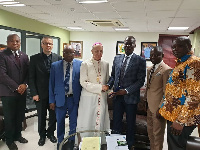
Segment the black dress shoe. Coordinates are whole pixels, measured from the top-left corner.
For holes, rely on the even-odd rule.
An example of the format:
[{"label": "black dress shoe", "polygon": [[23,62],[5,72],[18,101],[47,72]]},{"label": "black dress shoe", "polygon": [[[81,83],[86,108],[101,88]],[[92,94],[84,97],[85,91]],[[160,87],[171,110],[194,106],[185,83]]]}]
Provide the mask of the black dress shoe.
[{"label": "black dress shoe", "polygon": [[43,146],[45,143],[45,139],[47,138],[43,138],[41,137],[38,142],[39,147],[40,146]]},{"label": "black dress shoe", "polygon": [[20,137],[17,141],[21,143],[28,143],[28,140],[22,137]]},{"label": "black dress shoe", "polygon": [[9,149],[10,150],[18,150],[18,148],[16,144],[14,143],[10,143],[12,144],[7,145]]},{"label": "black dress shoe", "polygon": [[48,140],[49,138],[52,143],[56,143],[57,141],[56,137],[52,135],[53,136],[47,136]]}]

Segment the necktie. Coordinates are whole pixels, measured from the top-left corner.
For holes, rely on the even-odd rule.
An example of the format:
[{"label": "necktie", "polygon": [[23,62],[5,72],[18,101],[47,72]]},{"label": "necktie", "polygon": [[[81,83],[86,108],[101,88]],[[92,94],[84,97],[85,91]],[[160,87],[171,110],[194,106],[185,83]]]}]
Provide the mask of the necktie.
[{"label": "necktie", "polygon": [[154,74],[155,69],[155,65],[154,64],[150,71],[149,82],[150,83],[152,76],[153,72]]},{"label": "necktie", "polygon": [[70,72],[70,68],[71,64],[68,62],[67,64],[65,78],[64,82],[65,86],[65,92],[67,93],[69,90],[69,86]]},{"label": "necktie", "polygon": [[51,64],[51,56],[49,56],[51,55],[47,56],[47,63],[46,67],[48,72],[50,72]]},{"label": "necktie", "polygon": [[20,67],[21,66],[20,63],[20,59],[17,53],[16,54],[16,50],[14,53],[15,53],[15,57],[17,65]]},{"label": "necktie", "polygon": [[124,76],[125,70],[127,63],[127,61],[129,57],[127,55],[125,59],[125,60],[122,65],[120,73],[120,83],[119,81],[120,84],[118,85],[122,86]]}]

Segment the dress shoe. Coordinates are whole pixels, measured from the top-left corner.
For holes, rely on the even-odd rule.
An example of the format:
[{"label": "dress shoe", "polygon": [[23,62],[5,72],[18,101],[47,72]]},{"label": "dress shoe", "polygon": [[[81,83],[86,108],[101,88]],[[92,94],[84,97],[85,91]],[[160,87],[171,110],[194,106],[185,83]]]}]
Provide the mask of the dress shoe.
[{"label": "dress shoe", "polygon": [[7,145],[9,149],[10,150],[18,150],[18,148],[16,144],[14,143],[10,143],[12,144]]},{"label": "dress shoe", "polygon": [[39,147],[40,146],[43,146],[45,143],[45,138],[43,138],[41,137],[38,142]]},{"label": "dress shoe", "polygon": [[47,136],[48,140],[49,138],[52,143],[56,143],[57,141],[56,137],[52,135],[53,136]]},{"label": "dress shoe", "polygon": [[17,141],[21,143],[28,143],[28,140],[22,137],[20,137]]}]

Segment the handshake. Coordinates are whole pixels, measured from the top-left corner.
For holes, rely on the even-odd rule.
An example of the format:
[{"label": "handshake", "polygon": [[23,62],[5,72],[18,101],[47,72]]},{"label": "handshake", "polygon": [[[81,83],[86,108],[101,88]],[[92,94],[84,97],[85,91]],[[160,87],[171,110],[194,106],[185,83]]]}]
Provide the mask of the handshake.
[{"label": "handshake", "polygon": [[107,85],[102,85],[102,91],[105,92],[109,90],[109,86]]}]

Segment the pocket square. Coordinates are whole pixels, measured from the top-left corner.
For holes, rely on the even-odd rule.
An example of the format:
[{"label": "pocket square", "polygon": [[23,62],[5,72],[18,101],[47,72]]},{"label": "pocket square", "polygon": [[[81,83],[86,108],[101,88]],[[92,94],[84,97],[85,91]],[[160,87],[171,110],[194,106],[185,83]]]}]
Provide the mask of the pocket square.
[{"label": "pocket square", "polygon": [[160,76],[162,74],[159,72],[154,76]]}]

